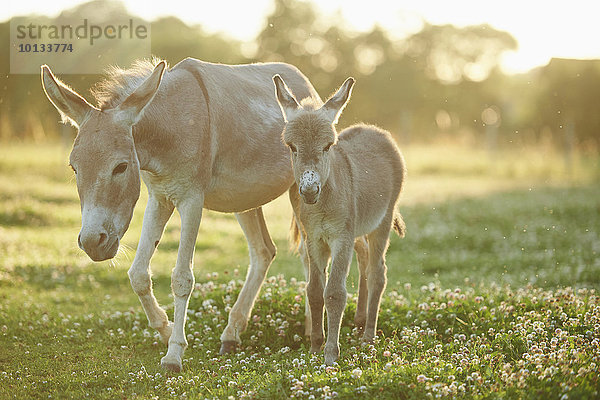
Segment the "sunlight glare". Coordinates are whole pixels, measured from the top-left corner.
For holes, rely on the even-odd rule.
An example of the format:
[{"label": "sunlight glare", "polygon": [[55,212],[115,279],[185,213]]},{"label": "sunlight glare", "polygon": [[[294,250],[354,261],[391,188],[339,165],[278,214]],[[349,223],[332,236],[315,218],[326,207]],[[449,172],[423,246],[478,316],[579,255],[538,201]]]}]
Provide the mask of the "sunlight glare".
[{"label": "sunlight glare", "polygon": [[[309,0],[319,12],[321,23],[340,24],[344,19],[347,30],[368,31],[377,26],[383,27],[393,39],[399,40],[417,32],[427,23],[438,25],[451,24],[461,27],[472,25],[488,24],[496,29],[506,31],[517,39],[520,47],[515,51],[504,54],[501,60],[502,69],[508,73],[524,72],[532,68],[546,64],[552,57],[575,58],[600,58],[600,46],[594,46],[594,38],[600,37],[600,25],[596,21],[596,7],[593,2],[582,0],[573,0],[568,3],[513,0],[486,2],[471,0],[458,0],[450,2],[423,0],[418,2],[405,0],[370,0],[367,6],[364,1],[352,0]],[[209,33],[221,33],[244,42],[251,42],[265,26],[265,17],[273,11],[275,0],[255,0],[251,2],[224,0],[216,2],[172,0],[167,2],[153,2],[150,7],[146,0],[123,0],[128,11],[148,20],[152,20],[172,14],[190,25],[199,25]],[[63,10],[76,6],[81,0],[55,0],[51,2],[36,0],[9,0],[8,7],[0,8],[0,20],[5,20],[14,15],[41,14],[56,16]],[[319,43],[307,43],[306,51],[312,54],[318,51]],[[244,52],[250,54],[252,45],[247,45]],[[477,79],[480,71],[469,71]],[[333,64],[325,60],[326,67],[331,68]]]}]

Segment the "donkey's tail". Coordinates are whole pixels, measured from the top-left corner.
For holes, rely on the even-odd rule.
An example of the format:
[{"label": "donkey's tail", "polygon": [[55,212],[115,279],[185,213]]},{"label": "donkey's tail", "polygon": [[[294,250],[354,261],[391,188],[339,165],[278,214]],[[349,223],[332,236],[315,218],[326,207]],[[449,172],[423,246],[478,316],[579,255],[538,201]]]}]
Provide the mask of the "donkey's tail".
[{"label": "donkey's tail", "polygon": [[398,211],[396,211],[394,216],[393,223],[393,228],[397,235],[402,238],[405,236],[406,230],[406,226],[402,216]]},{"label": "donkey's tail", "polygon": [[296,221],[296,217],[292,216],[291,224],[290,229],[290,250],[294,253],[298,251],[299,249],[301,238],[299,228]]}]

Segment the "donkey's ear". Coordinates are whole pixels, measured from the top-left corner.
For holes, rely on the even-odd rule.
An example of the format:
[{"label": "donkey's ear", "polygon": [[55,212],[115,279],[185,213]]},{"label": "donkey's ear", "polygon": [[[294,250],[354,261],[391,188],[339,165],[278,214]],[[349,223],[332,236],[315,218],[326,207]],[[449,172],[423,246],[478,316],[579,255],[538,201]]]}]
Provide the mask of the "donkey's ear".
[{"label": "donkey's ear", "polygon": [[349,76],[346,80],[333,96],[329,98],[322,108],[327,114],[328,118],[332,121],[333,124],[336,124],[342,111],[348,102],[350,98],[355,79]]},{"label": "donkey's ear", "polygon": [[61,115],[63,122],[69,122],[74,126],[79,127],[86,117],[89,112],[96,108],[91,105],[80,95],[56,78],[55,78],[50,69],[46,64],[41,67],[41,78],[44,91],[48,98],[59,112]]},{"label": "donkey's ear", "polygon": [[300,106],[292,93],[283,80],[279,74],[273,76],[273,80],[275,87],[277,100],[282,112],[285,122],[289,121],[298,110]]},{"label": "donkey's ear", "polygon": [[122,118],[130,125],[135,125],[141,119],[145,107],[151,102],[158,90],[166,67],[166,62],[164,60],[157,64],[150,76],[130,95],[120,104],[117,108]]}]

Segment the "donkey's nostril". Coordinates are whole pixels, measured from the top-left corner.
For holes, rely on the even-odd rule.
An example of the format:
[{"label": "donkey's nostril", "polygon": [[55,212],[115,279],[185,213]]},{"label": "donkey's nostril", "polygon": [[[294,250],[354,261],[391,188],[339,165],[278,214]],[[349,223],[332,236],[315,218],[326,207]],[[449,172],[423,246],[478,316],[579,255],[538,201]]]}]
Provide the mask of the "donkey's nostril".
[{"label": "donkey's nostril", "polygon": [[78,244],[79,248],[83,250],[83,248],[81,240],[81,234],[79,234],[78,237]]},{"label": "donkey's nostril", "polygon": [[104,244],[106,241],[108,237],[107,234],[103,233],[100,233],[100,235],[98,243],[99,246]]}]

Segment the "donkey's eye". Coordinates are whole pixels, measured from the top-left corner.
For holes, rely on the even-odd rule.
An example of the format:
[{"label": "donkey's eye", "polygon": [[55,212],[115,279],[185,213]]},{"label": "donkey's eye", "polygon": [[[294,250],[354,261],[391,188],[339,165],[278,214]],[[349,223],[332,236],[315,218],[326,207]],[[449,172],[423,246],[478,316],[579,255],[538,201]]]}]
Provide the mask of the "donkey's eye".
[{"label": "donkey's eye", "polygon": [[69,164],[69,166],[73,171],[76,175],[77,173],[77,172],[75,168],[74,169],[73,165]]},{"label": "donkey's eye", "polygon": [[114,169],[112,175],[113,173],[113,176],[124,173],[126,170],[128,166],[129,165],[125,162],[118,164]]},{"label": "donkey's eye", "polygon": [[293,153],[296,153],[297,151],[296,147],[293,144],[289,143],[287,144],[290,149]]},{"label": "donkey's eye", "polygon": [[324,147],[323,151],[325,152],[329,151],[331,147],[334,143],[333,142],[328,144]]}]

